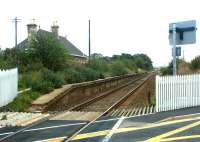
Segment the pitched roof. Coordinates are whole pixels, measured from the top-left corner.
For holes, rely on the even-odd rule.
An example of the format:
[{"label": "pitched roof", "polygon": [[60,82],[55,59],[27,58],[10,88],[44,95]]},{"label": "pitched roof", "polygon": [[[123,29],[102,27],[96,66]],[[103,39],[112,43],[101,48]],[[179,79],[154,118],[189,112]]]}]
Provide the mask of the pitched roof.
[{"label": "pitched roof", "polygon": [[[75,46],[68,40],[64,37],[63,36],[59,36],[59,37],[60,42],[65,46],[63,47],[67,48],[67,50],[70,54],[70,55],[78,57],[86,58],[87,56]],[[28,47],[28,38],[26,38],[26,39],[17,45],[17,48],[23,49]],[[39,33],[45,33],[52,34],[52,32],[47,31],[40,29],[37,31],[37,35]]]}]

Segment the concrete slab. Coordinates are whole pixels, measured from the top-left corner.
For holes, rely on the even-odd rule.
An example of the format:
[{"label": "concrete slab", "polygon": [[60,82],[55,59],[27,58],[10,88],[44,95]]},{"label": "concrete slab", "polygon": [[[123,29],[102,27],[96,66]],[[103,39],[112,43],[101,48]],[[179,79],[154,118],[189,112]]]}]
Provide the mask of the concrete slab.
[{"label": "concrete slab", "polygon": [[56,89],[52,92],[48,94],[44,95],[40,97],[34,101],[33,100],[32,105],[42,105],[46,104],[57,97],[58,96],[65,92],[67,90],[72,86],[70,85],[65,85],[63,86],[61,87],[63,88]]}]

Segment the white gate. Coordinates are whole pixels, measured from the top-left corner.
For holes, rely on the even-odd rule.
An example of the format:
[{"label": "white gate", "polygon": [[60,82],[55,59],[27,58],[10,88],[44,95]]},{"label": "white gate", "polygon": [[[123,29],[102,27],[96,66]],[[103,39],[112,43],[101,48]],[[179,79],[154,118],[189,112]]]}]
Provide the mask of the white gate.
[{"label": "white gate", "polygon": [[3,71],[5,70],[0,71],[0,107],[4,106],[13,101],[13,99],[17,96],[18,88],[18,69],[16,68],[14,69],[7,70]]},{"label": "white gate", "polygon": [[156,76],[156,111],[158,112],[162,111],[173,110],[181,108],[191,107],[200,105],[200,75],[179,75],[175,76],[163,76],[165,77]]}]

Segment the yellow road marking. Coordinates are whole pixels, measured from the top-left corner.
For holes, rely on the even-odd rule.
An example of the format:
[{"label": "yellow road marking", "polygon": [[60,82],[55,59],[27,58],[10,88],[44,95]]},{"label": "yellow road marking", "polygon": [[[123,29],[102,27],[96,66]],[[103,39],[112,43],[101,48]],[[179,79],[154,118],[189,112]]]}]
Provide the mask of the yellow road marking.
[{"label": "yellow road marking", "polygon": [[58,138],[44,139],[46,140],[34,141],[37,142],[60,142],[65,139],[63,138],[65,137],[56,137]]},{"label": "yellow road marking", "polygon": [[64,139],[59,139],[61,140],[51,140],[47,142],[60,142]]},{"label": "yellow road marking", "polygon": [[[179,123],[184,122],[196,120],[199,120],[200,118],[200,117],[196,117],[198,118],[193,118],[180,120],[176,120],[172,121],[164,122],[157,124],[150,124],[146,126],[142,127],[134,127],[124,128],[120,128],[115,130],[114,133],[119,133],[126,132],[135,131],[139,130],[152,128],[157,127],[168,125]],[[88,138],[101,136],[106,135],[108,134],[110,130],[106,130],[104,131],[93,132],[91,133],[80,134],[73,138],[73,140],[77,140],[84,139]]]},{"label": "yellow road marking", "polygon": [[193,135],[189,136],[185,136],[177,137],[162,139],[161,142],[168,142],[173,141],[180,140],[193,139],[200,138],[200,135]]},{"label": "yellow road marking", "polygon": [[[159,123],[148,124],[147,126],[139,127],[132,127],[124,128],[120,128],[114,131],[114,133],[118,133],[127,132],[135,131],[145,129],[153,128],[163,126],[170,125],[183,122],[198,120],[200,119],[200,117],[196,117],[194,118],[190,118],[179,120],[175,120]],[[101,136],[107,135],[110,131],[111,130],[106,130],[102,131],[88,133],[80,134],[73,138],[73,140],[77,140],[89,138]],[[60,142],[64,139],[59,139],[57,138],[56,140],[56,137],[54,141],[52,140],[48,142]]]},{"label": "yellow road marking", "polygon": [[163,119],[157,122],[158,123],[169,121],[178,120],[182,119],[186,118],[184,119],[188,118],[195,117],[200,115],[200,113],[195,113],[197,114],[193,114],[183,115],[170,117]]},{"label": "yellow road marking", "polygon": [[90,133],[80,134],[73,138],[72,140],[77,140],[82,139],[95,137],[99,136],[103,136],[107,135],[110,131],[111,130],[104,130],[106,131],[102,131],[94,132]]},{"label": "yellow road marking", "polygon": [[166,133],[160,135],[149,139],[143,142],[160,142],[162,139],[170,136],[181,132],[196,126],[200,125],[200,121],[193,123],[180,128],[176,129],[172,131],[170,131]]}]

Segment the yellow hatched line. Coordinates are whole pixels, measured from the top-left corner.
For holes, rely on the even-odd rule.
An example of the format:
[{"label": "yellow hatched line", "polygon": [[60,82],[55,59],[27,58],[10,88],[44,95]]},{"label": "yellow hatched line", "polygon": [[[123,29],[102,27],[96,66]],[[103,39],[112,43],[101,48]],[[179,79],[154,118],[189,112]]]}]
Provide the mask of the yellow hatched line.
[{"label": "yellow hatched line", "polygon": [[[154,123],[155,124],[150,124],[146,126],[140,127],[132,127],[124,128],[120,128],[114,131],[114,133],[118,133],[127,132],[135,131],[145,129],[153,128],[163,126],[170,125],[183,122],[198,120],[200,119],[200,117],[195,117],[197,118],[190,118],[186,119],[178,120],[169,121],[156,124]],[[80,134],[73,138],[73,140],[77,140],[89,138],[101,136],[107,135],[110,131],[111,130],[106,130],[102,131],[88,133]],[[47,141],[50,142],[60,142],[64,139],[60,139],[56,138],[58,139],[55,138],[55,140]]]},{"label": "yellow hatched line", "polygon": [[51,140],[47,142],[60,142],[64,139],[57,140],[59,139],[55,140]]},{"label": "yellow hatched line", "polygon": [[170,121],[176,120],[180,120],[184,118],[184,119],[189,118],[193,117],[191,118],[195,117],[198,117],[200,114],[200,113],[196,113],[194,114],[181,115],[179,116],[169,117],[165,119],[163,119],[157,122],[158,123]]},{"label": "yellow hatched line", "polygon": [[161,142],[163,138],[169,137],[170,136],[181,132],[189,129],[196,126],[200,125],[200,121],[193,123],[180,128],[176,129],[172,131],[170,131],[166,133],[160,135],[149,139],[143,142]]},{"label": "yellow hatched line", "polygon": [[[152,124],[147,126],[141,127],[134,127],[124,128],[120,128],[114,131],[114,133],[118,133],[127,132],[135,131],[139,130],[152,128],[157,127],[169,125],[183,122],[191,121],[195,120],[199,120],[200,118],[200,117],[196,117],[198,118],[192,118],[188,119],[178,120],[170,121],[157,124]],[[96,137],[104,135],[107,135],[108,134],[110,130],[104,130],[106,131],[102,131],[94,132],[90,133],[80,134],[75,137],[74,138],[73,140],[85,139],[87,138]]]},{"label": "yellow hatched line", "polygon": [[159,142],[168,142],[180,140],[194,139],[200,138],[200,135],[192,135],[190,136],[186,136],[176,137],[163,139]]},{"label": "yellow hatched line", "polygon": [[90,138],[100,136],[104,136],[109,134],[110,130],[104,130],[106,131],[102,131],[94,132],[90,133],[80,134],[73,138],[73,140],[76,140]]}]

